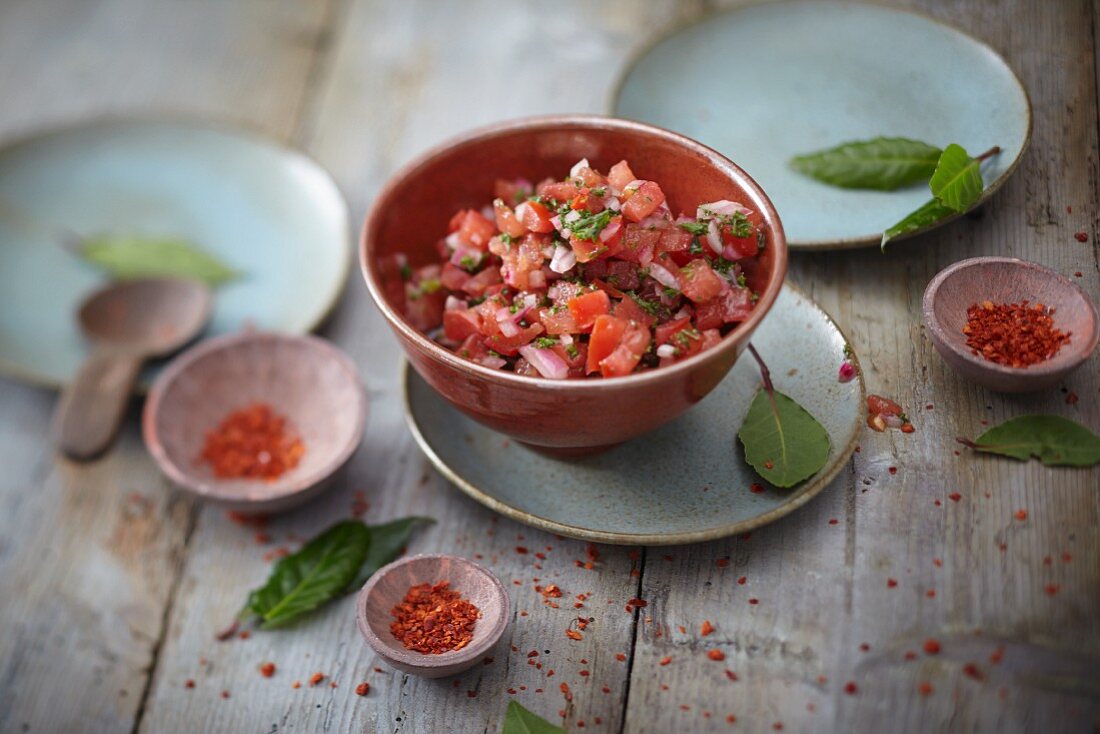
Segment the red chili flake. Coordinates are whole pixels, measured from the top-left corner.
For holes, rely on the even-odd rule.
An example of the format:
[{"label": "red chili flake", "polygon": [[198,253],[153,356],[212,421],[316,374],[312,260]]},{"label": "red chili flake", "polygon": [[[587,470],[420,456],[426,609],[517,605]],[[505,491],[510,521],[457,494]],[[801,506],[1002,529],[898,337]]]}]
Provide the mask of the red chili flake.
[{"label": "red chili flake", "polygon": [[229,699],[230,697],[230,692],[227,690],[223,690],[221,693],[221,697],[224,699]]},{"label": "red chili flake", "polygon": [[1044,587],[1045,593],[1049,596],[1055,596],[1059,591],[1061,587],[1057,584],[1049,584]]},{"label": "red chili flake", "polygon": [[987,300],[980,305],[974,304],[967,310],[968,322],[961,332],[967,336],[967,344],[973,353],[993,362],[1011,367],[1020,368],[1048,360],[1056,354],[1064,344],[1070,341],[1071,333],[1064,332],[1054,327],[1053,311],[1042,304],[1030,305],[1027,299],[1018,304],[994,304]]},{"label": "red chili flake", "polygon": [[863,652],[868,652],[871,648],[871,646],[867,643],[861,643],[859,647],[859,649]]},{"label": "red chili flake", "polygon": [[756,598],[751,598],[747,600],[750,605],[757,605],[760,601]]},{"label": "red chili flake", "polygon": [[608,686],[603,686],[601,689],[603,693],[608,694],[612,691],[611,690]]},{"label": "red chili flake", "polygon": [[835,518],[831,518],[828,522],[829,525],[837,525],[839,521]]},{"label": "red chili flake", "polygon": [[622,653],[617,653],[615,656],[617,660],[621,662],[626,660],[626,655]]},{"label": "red chili flake", "polygon": [[195,688],[195,681],[192,679],[187,679],[184,684],[186,689],[191,689]]},{"label": "red chili flake", "polygon": [[370,690],[370,686],[368,682],[362,682],[355,687],[355,692],[357,695],[362,697],[367,696]]},{"label": "red chili flake", "polygon": [[706,636],[712,633],[715,628],[709,620],[704,620],[701,626],[700,632],[701,636]]},{"label": "red chili flake", "polygon": [[1083,274],[1081,271],[1077,271],[1074,273],[1075,277],[1081,278],[1082,276],[1083,278]]},{"label": "red chili flake", "polygon": [[519,546],[515,547],[515,549],[516,554],[526,554],[528,553],[528,549],[526,547]]},{"label": "red chili flake", "polygon": [[933,561],[934,566],[938,567],[942,567],[942,559],[936,558],[934,558]]},{"label": "red chili flake", "polygon": [[732,714],[728,714],[726,718],[726,722],[729,724],[734,724],[736,721],[736,716]]},{"label": "red chili flake", "polygon": [[956,502],[961,501],[961,493],[955,492],[948,495],[948,497],[951,501]]},{"label": "red chili flake", "polygon": [[564,682],[560,684],[560,689],[566,701],[572,701],[573,697],[572,693],[567,683]]},{"label": "red chili flake", "polygon": [[715,661],[721,661],[725,660],[725,654],[719,649],[715,648],[708,651],[707,656],[710,660]]},{"label": "red chili flake", "polygon": [[468,698],[476,698],[477,694],[477,690],[468,690],[467,693]]},{"label": "red chili flake", "polygon": [[730,565],[730,557],[723,557],[716,560],[715,565],[720,568],[724,568]]},{"label": "red chili flake", "polygon": [[963,667],[963,673],[972,679],[980,681],[984,679],[984,675],[975,663],[966,663]]},{"label": "red chili flake", "polygon": [[1077,403],[1079,399],[1078,395],[1074,392],[1070,392],[1067,396],[1065,402],[1070,405],[1073,405]]},{"label": "red chili flake", "polygon": [[678,625],[678,631],[682,634],[686,634],[686,627],[682,625]]},{"label": "red chili flake", "polygon": [[825,675],[819,675],[817,678],[817,682],[821,685],[822,685],[826,684],[828,679]]},{"label": "red chili flake", "polygon": [[897,475],[898,468],[895,466],[889,466],[888,469],[889,474],[893,475]]},{"label": "red chili flake", "polygon": [[271,662],[265,662],[260,666],[259,670],[261,674],[265,677],[269,678],[273,676],[276,671],[276,665]]},{"label": "red chili flake", "polygon": [[923,643],[923,649],[926,654],[931,655],[937,655],[941,650],[940,644],[937,640],[930,638]]},{"label": "red chili flake", "polygon": [[898,583],[895,579],[891,578],[887,578],[887,584],[888,588],[894,588],[896,587]]},{"label": "red chili flake", "polygon": [[775,722],[772,727],[774,731],[779,731],[783,730],[783,723],[781,722]]},{"label": "red chili flake", "polygon": [[296,680],[292,683],[291,687],[294,689],[299,689],[301,686],[301,681]]},{"label": "red chili flake", "polygon": [[739,679],[736,673],[732,670],[726,669],[725,671],[725,675],[729,680],[736,683]]},{"label": "red chili flake", "polygon": [[315,686],[322,682],[327,676],[321,672],[316,672],[310,676],[309,682],[311,686]]},{"label": "red chili flake", "polygon": [[690,706],[686,704],[681,704],[679,708],[683,711],[685,711],[685,712],[690,710]]},{"label": "red chili flake", "polygon": [[844,692],[849,695],[854,695],[858,693],[858,687],[856,683],[852,681],[850,681],[845,684],[844,688]]},{"label": "red chili flake", "polygon": [[923,696],[931,695],[934,691],[933,686],[928,681],[923,681],[918,684],[918,693]]},{"label": "red chili flake", "polygon": [[1064,563],[1069,563],[1072,559],[1072,555],[1068,552],[1063,552],[1061,558]]},{"label": "red chili flake", "polygon": [[330,686],[332,689],[336,689],[338,686],[338,684],[334,681],[330,681]]},{"label": "red chili flake", "polygon": [[[547,673],[547,677],[553,677],[554,673],[554,669],[549,669]],[[541,669],[541,665],[538,666],[538,668]]]},{"label": "red chili flake", "polygon": [[909,660],[909,661],[917,659],[917,652],[910,650],[905,652],[904,656],[905,660]]},{"label": "red chili flake", "polygon": [[929,598],[933,598],[937,595],[935,589],[928,589],[926,592],[926,596]]},{"label": "red chili flake", "polygon": [[747,577],[746,576],[742,576],[738,578],[737,583],[740,585],[745,585],[747,581]]},{"label": "red chili flake", "polygon": [[1028,512],[1024,509],[1018,509],[1015,514],[1015,518],[1019,521],[1026,521],[1028,517]]},{"label": "red chili flake", "polygon": [[989,662],[994,665],[997,665],[1001,663],[1003,659],[1005,651],[1005,647],[1003,645],[999,645],[990,655]]},{"label": "red chili flake", "polygon": [[903,433],[910,434],[915,432],[915,427],[911,423],[905,422],[907,423],[903,423],[900,429]]},{"label": "red chili flake", "polygon": [[1079,242],[1084,243],[1088,241],[1088,233],[1083,231],[1079,231],[1074,234],[1075,239]]},{"label": "red chili flake", "polygon": [[582,669],[577,673],[582,677],[586,677],[590,676],[590,671],[586,669]]},{"label": "red chili flake", "polygon": [[270,535],[264,532],[258,532],[254,535],[254,539],[257,544],[264,545],[270,543],[272,539]]},{"label": "red chili flake", "polygon": [[569,629],[565,629],[565,635],[572,640],[579,641],[583,639],[583,635],[579,632],[575,630]]},{"label": "red chili flake", "polygon": [[774,468],[774,463],[769,460],[764,462],[766,463],[764,464],[766,469],[770,470]]},{"label": "red chili flake", "polygon": [[766,490],[761,484],[757,483],[752,483],[750,486],[750,491],[753,493],[762,493]]},{"label": "red chili flake", "polygon": [[934,505],[937,507],[943,506],[940,500],[936,499],[935,501],[934,499]]},{"label": "red chili flake", "polygon": [[423,653],[435,654],[464,648],[472,640],[474,627],[481,615],[480,610],[473,604],[461,598],[460,593],[449,588],[449,582],[444,581],[434,584],[426,583],[412,586],[399,604],[395,605],[391,611],[394,621],[390,624],[391,633],[408,649]]},{"label": "red chili flake", "polygon": [[648,603],[646,600],[638,598],[633,598],[627,601],[625,608],[627,612],[632,613],[635,608],[645,608]]},{"label": "red chili flake", "polygon": [[659,661],[659,665],[663,666],[667,666],[671,661],[672,660],[671,656],[665,656]]},{"label": "red chili flake", "polygon": [[231,413],[213,430],[207,432],[203,449],[199,458],[212,466],[215,476],[222,478],[251,478],[271,481],[297,466],[306,449],[300,438],[287,433],[287,419],[277,413],[267,403],[257,402]]},{"label": "red chili flake", "polygon": [[1053,564],[1053,560],[1051,556],[1047,555],[1049,556],[1045,556],[1042,560],[1042,563],[1047,566],[1051,566]]}]

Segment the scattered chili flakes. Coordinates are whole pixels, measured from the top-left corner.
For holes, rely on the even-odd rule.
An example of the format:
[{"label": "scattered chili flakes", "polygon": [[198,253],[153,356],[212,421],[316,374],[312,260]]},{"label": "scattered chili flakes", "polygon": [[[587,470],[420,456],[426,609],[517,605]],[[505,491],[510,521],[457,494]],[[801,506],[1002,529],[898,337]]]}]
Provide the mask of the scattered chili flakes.
[{"label": "scattered chili flakes", "polygon": [[1074,392],[1069,392],[1065,400],[1066,404],[1072,405],[1076,404],[1079,400],[1078,395]]},{"label": "scattered chili flakes", "polygon": [[937,655],[941,650],[941,645],[937,640],[930,638],[923,643],[923,649],[926,654],[931,655]]},{"label": "scattered chili flakes", "polygon": [[937,567],[942,567],[942,559],[938,558],[933,558],[933,565]]},{"label": "scattered chili flakes", "polygon": [[724,568],[730,566],[730,557],[722,557],[716,560],[715,565],[719,568]]},{"label": "scattered chili flakes", "polygon": [[520,546],[516,546],[514,551],[518,554],[524,555],[528,553],[528,549],[526,547]]},{"label": "scattered chili flakes", "polygon": [[831,525],[838,525],[839,521],[837,518],[832,518],[828,520],[828,524]]},{"label": "scattered chili flakes", "polygon": [[583,640],[583,635],[579,632],[575,630],[571,629],[566,629],[565,634],[568,638],[577,641]]},{"label": "scattered chili flakes", "polygon": [[895,466],[889,466],[888,469],[889,474],[893,475],[897,475],[898,468]]},{"label": "scattered chili flakes", "polygon": [[723,651],[719,649],[715,648],[708,651],[707,656],[710,660],[719,662],[724,661],[726,657]]},{"label": "scattered chili flakes", "polygon": [[725,671],[725,675],[729,680],[736,683],[739,679],[736,673],[732,670],[726,669]]},{"label": "scattered chili flakes", "polygon": [[993,665],[998,665],[1002,662],[1006,648],[1002,645],[1000,645],[989,655],[989,662]]},{"label": "scattered chili flakes", "polygon": [[957,492],[952,493],[947,496],[950,500],[957,503],[961,500],[961,494]]},{"label": "scattered chili flakes", "polygon": [[1084,243],[1088,241],[1088,233],[1084,231],[1079,231],[1074,234],[1075,239],[1079,242]]},{"label": "scattered chili flakes", "polygon": [[726,722],[731,725],[735,723],[737,719],[735,715],[731,714],[730,714],[726,716]]},{"label": "scattered chili flakes", "polygon": [[1028,517],[1028,512],[1024,509],[1018,509],[1015,514],[1015,518],[1019,521],[1026,521]]},{"label": "scattered chili flakes", "polygon": [[360,697],[364,697],[368,695],[370,690],[370,684],[367,682],[362,682],[357,685],[355,689],[355,693]]},{"label": "scattered chili flakes", "polygon": [[888,578],[887,581],[887,587],[890,588],[895,588],[898,584],[897,580],[896,580],[892,578]]},{"label": "scattered chili flakes", "polygon": [[715,628],[709,620],[704,620],[701,626],[700,631],[701,636],[707,636],[713,632]]},{"label": "scattered chili flakes", "polygon": [[635,608],[644,608],[649,604],[646,600],[636,597],[629,600],[628,601],[625,606],[625,610],[629,613],[633,613]]},{"label": "scattered chili flakes", "polygon": [[617,653],[615,656],[617,661],[621,662],[626,660],[626,655],[623,653]]},{"label": "scattered chili flakes", "polygon": [[869,395],[867,399],[868,414],[867,425],[877,432],[883,432],[889,427],[897,427],[910,434],[915,430],[899,404],[887,398],[877,395]]},{"label": "scattered chili flakes", "polygon": [[482,613],[475,605],[461,598],[460,593],[449,588],[449,582],[444,581],[434,584],[412,585],[402,601],[390,611],[394,619],[390,627],[394,636],[408,649],[423,653],[434,654],[461,649],[472,641],[474,628]]},{"label": "scattered chili flakes", "polygon": [[850,681],[845,684],[844,688],[844,692],[849,695],[854,695],[858,693],[858,687],[856,683],[852,681]]},{"label": "scattered chili flakes", "polygon": [[316,672],[310,676],[309,683],[311,686],[315,686],[319,684],[327,677],[324,673],[320,672]]},{"label": "scattered chili flakes", "polygon": [[264,662],[259,668],[260,673],[265,677],[269,678],[273,676],[276,671],[276,665],[272,662]]},{"label": "scattered chili flakes", "polygon": [[868,652],[871,648],[870,644],[866,643],[861,643],[859,646],[860,651],[864,652]]},{"label": "scattered chili flakes", "polygon": [[759,600],[756,598],[751,598],[747,600],[750,605],[755,605],[759,604]]},{"label": "scattered chili flakes", "polygon": [[934,589],[928,589],[926,592],[926,596],[929,598],[935,598],[936,594],[936,590]]},{"label": "scattered chili flakes", "polygon": [[270,405],[258,401],[232,412],[214,429],[207,432],[203,449],[199,458],[212,466],[215,476],[222,478],[250,478],[271,481],[297,466],[305,452],[305,447],[300,438],[287,432],[287,418],[276,413]]},{"label": "scattered chili flakes", "polygon": [[190,689],[194,689],[195,687],[195,681],[192,679],[187,679],[185,682],[185,688]]},{"label": "scattered chili flakes", "polygon": [[297,680],[295,680],[291,685],[292,689],[299,689],[301,686],[301,681]]},{"label": "scattered chili flakes", "polygon": [[750,485],[750,491],[753,493],[763,493],[766,489],[759,483],[755,483],[755,482]]},{"label": "scattered chili flakes", "polygon": [[994,304],[987,300],[973,305],[967,311],[968,322],[962,329],[972,353],[995,363],[1017,368],[1024,367],[1051,359],[1070,339],[1072,332],[1063,332],[1054,326],[1053,311],[1040,303],[1032,305],[1026,300],[1010,304]]},{"label": "scattered chili flakes", "polygon": [[1068,552],[1063,552],[1061,558],[1064,563],[1068,563],[1072,561],[1072,555]]},{"label": "scattered chili flakes", "polygon": [[223,690],[221,693],[221,697],[224,699],[229,699],[230,697],[230,692],[227,690]]},{"label": "scattered chili flakes", "polygon": [[740,585],[745,585],[747,581],[747,577],[746,576],[742,576],[737,579],[737,583]]},{"label": "scattered chili flakes", "polygon": [[664,666],[666,666],[671,663],[672,659],[671,656],[665,656],[659,661],[659,665]]},{"label": "scattered chili flakes", "polygon": [[934,691],[934,689],[930,682],[923,681],[918,684],[918,693],[923,696],[927,696],[931,695]]},{"label": "scattered chili flakes", "polygon": [[573,695],[570,688],[566,682],[562,682],[560,685],[560,689],[563,695],[564,699],[568,702],[573,701]]},{"label": "scattered chili flakes", "polygon": [[963,673],[972,679],[980,681],[984,679],[984,675],[975,663],[966,663],[963,667]]},{"label": "scattered chili flakes", "polygon": [[909,650],[904,653],[905,660],[910,661],[917,659],[917,654],[915,651]]},{"label": "scattered chili flakes", "polygon": [[1044,587],[1045,593],[1049,596],[1055,596],[1060,590],[1060,586],[1057,584],[1049,584]]}]

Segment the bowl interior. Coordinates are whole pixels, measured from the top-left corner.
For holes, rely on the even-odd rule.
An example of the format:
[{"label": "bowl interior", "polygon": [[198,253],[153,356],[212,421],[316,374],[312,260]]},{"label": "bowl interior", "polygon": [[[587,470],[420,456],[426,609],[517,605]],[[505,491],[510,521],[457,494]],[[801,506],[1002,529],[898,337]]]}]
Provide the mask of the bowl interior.
[{"label": "bowl interior", "polygon": [[932,306],[932,315],[942,329],[942,335],[950,347],[979,363],[994,368],[1010,369],[972,355],[962,330],[967,322],[967,308],[986,300],[996,303],[1019,303],[1025,299],[1032,304],[1042,304],[1054,310],[1053,319],[1056,327],[1071,334],[1071,340],[1050,360],[1027,369],[1056,370],[1087,355],[1095,344],[1097,328],[1095,312],[1084,293],[1064,277],[1035,264],[1009,259],[999,260],[977,260],[964,264],[946,275],[937,288]]},{"label": "bowl interior", "polygon": [[[386,649],[388,655],[408,665],[423,666],[441,666],[453,664],[458,659],[481,654],[495,643],[507,621],[507,596],[498,580],[483,567],[459,557],[444,555],[423,555],[400,560],[379,572],[363,591],[365,597],[360,604],[360,615],[375,637]],[[406,649],[390,632],[393,607],[404,599],[411,586],[427,583],[435,584],[442,581],[449,581],[450,588],[480,609],[481,615],[475,626],[473,638],[467,646],[459,650],[438,654],[426,654]]]},{"label": "bowl interior", "polygon": [[[263,500],[304,488],[328,476],[348,458],[358,444],[364,423],[365,403],[362,386],[351,364],[337,350],[316,338],[255,334],[219,340],[221,344],[204,343],[182,357],[178,372],[168,367],[152,419],[166,465],[194,490],[228,498]],[[268,403],[273,410],[287,418],[289,430],[300,437],[306,449],[299,464],[273,481],[216,479],[210,464],[199,460],[207,432],[214,429],[230,412],[256,402]]]},{"label": "bowl interior", "polygon": [[747,261],[746,276],[752,288],[761,293],[784,263],[775,236],[779,227],[770,203],[743,172],[718,154],[680,136],[643,125],[605,118],[578,120],[551,118],[482,133],[440,150],[398,175],[376,202],[369,217],[365,257],[369,277],[376,278],[377,289],[396,313],[401,314],[401,287],[394,288],[399,275],[379,265],[390,256],[404,252],[413,268],[438,261],[435,243],[446,235],[449,220],[459,208],[480,208],[492,202],[495,180],[524,178],[536,183],[546,177],[563,178],[576,161],[586,157],[594,168],[605,173],[618,161],[626,159],[637,176],[660,183],[673,213],[693,215],[698,204],[723,199],[738,201],[764,215],[769,245],[757,260]]}]

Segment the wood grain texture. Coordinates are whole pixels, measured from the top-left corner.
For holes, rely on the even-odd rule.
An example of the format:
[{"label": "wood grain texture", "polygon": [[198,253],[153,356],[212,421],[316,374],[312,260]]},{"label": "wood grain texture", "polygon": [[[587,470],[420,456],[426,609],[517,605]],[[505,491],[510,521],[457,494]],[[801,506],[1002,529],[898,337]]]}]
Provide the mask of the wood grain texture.
[{"label": "wood grain texture", "polygon": [[[311,505],[259,528],[241,526],[211,506],[194,511],[158,479],[137,438],[133,414],[112,457],[85,470],[55,462],[45,435],[53,396],[8,382],[0,382],[0,594],[0,730],[285,731],[498,732],[510,697],[575,732],[769,731],[776,721],[787,731],[1089,731],[1100,719],[1100,495],[1100,469],[1068,471],[955,452],[954,437],[1025,412],[1055,412],[1100,429],[1100,363],[1095,355],[1059,392],[1007,398],[965,384],[941,361],[920,326],[920,293],[935,272],[958,258],[1007,253],[1041,262],[1073,278],[1100,301],[1096,45],[1100,2],[919,2],[917,6],[990,42],[1018,72],[1031,94],[1036,118],[1032,146],[1014,178],[976,214],[890,250],[795,256],[790,276],[838,320],[861,357],[870,391],[899,399],[912,415],[917,433],[868,434],[848,471],[805,509],[749,536],[685,548],[634,550],[564,540],[497,518],[447,485],[419,454],[403,422],[398,378],[399,350],[356,274],[324,333],[354,357],[372,394],[366,439],[342,482]],[[387,174],[427,147],[474,125],[536,112],[603,111],[607,88],[630,51],[666,26],[704,11],[713,3],[567,3],[551,11],[536,3],[334,0],[330,2],[69,2],[17,0],[0,5],[0,93],[19,102],[0,109],[0,134],[111,111],[181,111],[242,121],[299,144],[335,174],[358,222]],[[491,658],[453,681],[420,680],[382,667],[356,631],[353,596],[335,603],[295,628],[219,643],[213,638],[270,568],[265,556],[364,508],[368,523],[421,513],[440,521],[415,536],[408,550],[466,555],[494,569],[511,593],[516,616]],[[564,592],[553,609],[535,589],[549,582]],[[581,615],[593,618],[577,642],[563,633]],[[630,613],[623,606],[637,594],[649,605]],[[935,657],[921,651],[929,637],[943,646]],[[257,671],[268,660],[278,665],[270,680]],[[330,677],[314,688],[307,681],[316,670]],[[373,688],[363,699],[353,689],[364,680]]]}]

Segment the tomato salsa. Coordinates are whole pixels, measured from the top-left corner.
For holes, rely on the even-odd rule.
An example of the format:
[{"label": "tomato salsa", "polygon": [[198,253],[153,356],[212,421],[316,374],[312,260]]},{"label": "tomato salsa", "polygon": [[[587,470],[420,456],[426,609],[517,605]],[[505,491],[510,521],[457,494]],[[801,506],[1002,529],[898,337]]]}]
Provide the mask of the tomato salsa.
[{"label": "tomato salsa", "polygon": [[757,298],[746,282],[746,273],[766,243],[758,213],[727,199],[699,205],[693,216],[673,216],[659,182],[639,179],[625,160],[613,165],[605,176],[581,159],[563,180],[547,179],[535,185],[525,180],[497,180],[491,207],[458,211],[451,219],[447,235],[436,244],[440,261],[413,270],[400,254],[387,268],[401,290],[391,292],[411,324],[460,356],[490,368],[553,379],[622,376],[675,363],[711,347],[751,313]]}]

